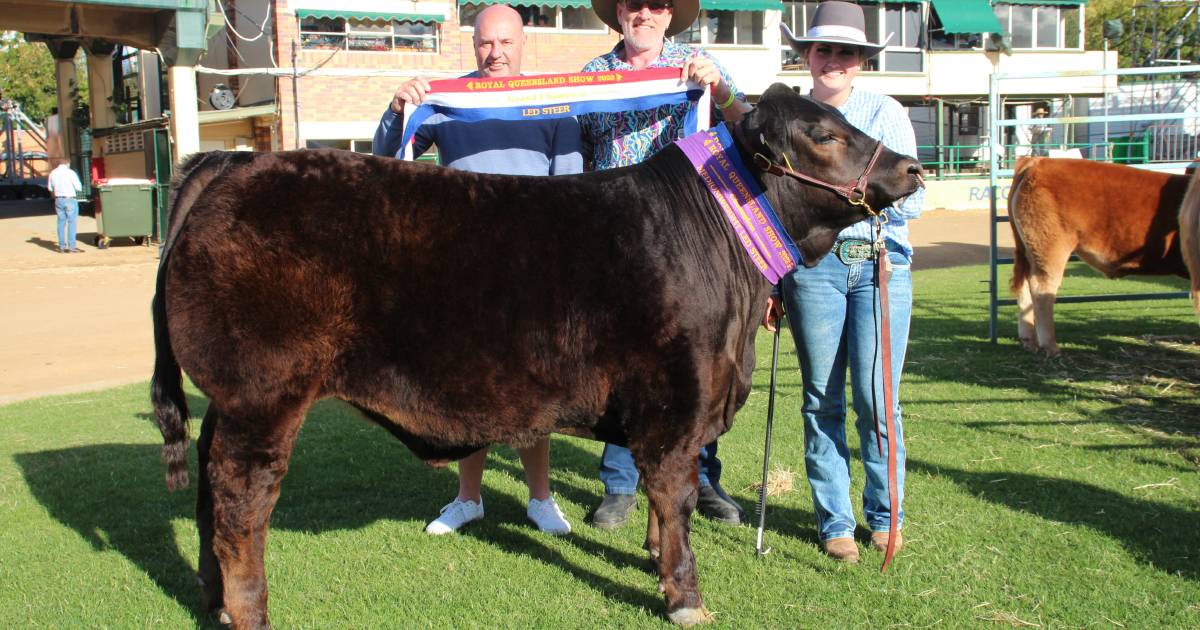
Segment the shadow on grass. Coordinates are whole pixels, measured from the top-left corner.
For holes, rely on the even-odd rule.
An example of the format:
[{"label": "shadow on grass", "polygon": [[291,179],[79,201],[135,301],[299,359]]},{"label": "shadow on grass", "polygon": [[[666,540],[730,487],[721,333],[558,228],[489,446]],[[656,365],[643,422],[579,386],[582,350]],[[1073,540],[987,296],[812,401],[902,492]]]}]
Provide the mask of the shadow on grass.
[{"label": "shadow on grass", "polygon": [[194,492],[166,493],[164,486],[163,468],[159,462],[160,447],[152,445],[130,444],[104,444],[13,455],[33,495],[44,506],[51,517],[74,530],[97,551],[114,550],[126,557],[199,622],[207,617],[194,577],[194,559],[184,559],[178,548],[172,522],[178,519],[192,519],[194,514]]},{"label": "shadow on grass", "polygon": [[[1013,345],[1015,322],[1001,326],[1001,343],[993,344],[986,340],[986,303],[976,320],[965,316],[967,309],[959,305],[922,305],[914,316],[904,378],[920,377],[929,382],[958,383],[1001,390],[1020,390],[1036,399],[1065,401],[1068,410],[1089,421],[1143,426],[1170,434],[1200,435],[1200,357],[1195,348],[1200,339],[1194,322],[1158,312],[1157,306],[1142,306],[1133,317],[1130,312],[1108,311],[1113,317],[1092,319],[1087,311],[1078,311],[1058,317],[1056,329],[1065,356],[1054,360],[1036,356]],[[1102,412],[1090,412],[1072,403],[1077,400],[1098,400],[1106,404]],[[934,404],[939,401],[915,399],[910,402]],[[946,400],[946,404],[962,404],[963,400]],[[986,394],[977,400],[984,403],[989,398]]]},{"label": "shadow on grass", "polygon": [[[100,444],[15,455],[15,459],[33,495],[54,519],[71,528],[98,550],[113,550],[125,556],[202,625],[210,625],[194,576],[196,559],[183,556],[178,545],[175,522],[183,520],[193,529],[197,458],[194,441],[188,453],[192,486],[185,492],[167,493],[158,444]],[[312,533],[363,528],[380,519],[411,521],[419,529],[437,512],[458,485],[453,470],[431,468],[411,455],[404,446],[343,402],[325,401],[314,406],[301,430],[271,523],[271,529]],[[633,606],[660,611],[663,601],[654,588],[657,579],[649,575],[641,588],[616,581],[572,560],[526,521],[524,499],[501,492],[489,493],[485,480],[489,519],[463,531],[513,555],[522,555],[565,571],[581,584]],[[583,553],[598,557],[618,567],[651,571],[647,557],[583,536],[568,536],[566,541]],[[554,440],[555,474],[567,471],[582,476],[595,476],[597,455],[570,439]],[[599,501],[599,495],[587,485],[555,480],[554,492],[577,504],[589,505]],[[488,466],[524,479],[514,449],[500,447]],[[206,399],[189,395],[189,408],[198,417],[208,408]],[[142,413],[137,418],[153,425],[151,415]],[[529,526],[528,530],[510,528],[513,522]],[[640,530],[645,521],[629,524]]]},{"label": "shadow on grass", "polygon": [[976,472],[908,459],[908,472],[925,473],[951,480],[973,496],[1011,509],[1054,521],[1089,527],[1119,541],[1136,558],[1162,571],[1194,580],[1200,578],[1200,559],[1196,558],[1195,526],[1199,513],[1154,502],[1133,498],[1081,482],[1007,471]]}]

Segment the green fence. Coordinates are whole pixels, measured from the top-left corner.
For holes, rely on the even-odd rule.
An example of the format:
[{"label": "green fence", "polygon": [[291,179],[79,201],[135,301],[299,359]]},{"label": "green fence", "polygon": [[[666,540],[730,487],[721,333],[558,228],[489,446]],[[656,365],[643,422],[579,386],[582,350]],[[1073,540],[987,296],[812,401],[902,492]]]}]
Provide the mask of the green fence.
[{"label": "green fence", "polygon": [[[1085,143],[1003,144],[1004,154],[999,160],[1002,168],[1013,169],[1019,148],[1026,149],[1019,154],[1026,155],[1048,155],[1051,150],[1078,149],[1083,158],[1109,161],[1125,164],[1145,164],[1164,160],[1156,160],[1151,157],[1149,134],[1143,132],[1111,138],[1109,142]],[[963,145],[945,145],[940,148],[941,159],[936,158],[940,151],[936,145],[918,145],[918,155],[935,157],[920,160],[930,179],[936,180],[984,177],[988,175],[989,161],[987,145],[967,144]],[[1105,160],[1106,155],[1111,156],[1111,160]]]}]

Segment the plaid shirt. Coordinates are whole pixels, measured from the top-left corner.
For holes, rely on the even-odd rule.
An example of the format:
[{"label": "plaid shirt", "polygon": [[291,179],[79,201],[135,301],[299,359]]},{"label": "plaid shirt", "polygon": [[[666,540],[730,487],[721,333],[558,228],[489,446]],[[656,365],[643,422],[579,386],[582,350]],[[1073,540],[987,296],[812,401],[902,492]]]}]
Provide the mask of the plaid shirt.
[{"label": "plaid shirt", "polygon": [[[879,140],[889,149],[904,155],[917,156],[915,134],[911,122],[903,107],[892,97],[854,88],[846,102],[837,108],[847,118],[848,122],[870,136]],[[919,217],[923,206],[924,189],[920,189],[902,203],[885,209],[889,220],[882,230],[884,239],[898,247],[911,260],[913,252],[908,236],[908,222]],[[873,237],[870,220],[865,220],[842,230],[839,234],[838,239],[858,239],[871,241]]]},{"label": "plaid shirt", "polygon": [[[639,111],[587,114],[578,117],[585,141],[585,156],[590,156],[596,171],[640,163],[685,135],[683,122],[691,103],[683,103]],[[649,64],[647,68],[682,67],[692,55],[711,58],[725,82],[736,93],[736,84],[717,59],[703,49],[664,40],[664,47],[658,58]],[[584,72],[619,70],[634,71],[633,66],[619,58],[624,46],[623,39],[608,53],[595,58],[582,68]],[[723,118],[714,105],[710,120],[720,122]],[[744,99],[744,95],[737,93],[738,98]]]}]

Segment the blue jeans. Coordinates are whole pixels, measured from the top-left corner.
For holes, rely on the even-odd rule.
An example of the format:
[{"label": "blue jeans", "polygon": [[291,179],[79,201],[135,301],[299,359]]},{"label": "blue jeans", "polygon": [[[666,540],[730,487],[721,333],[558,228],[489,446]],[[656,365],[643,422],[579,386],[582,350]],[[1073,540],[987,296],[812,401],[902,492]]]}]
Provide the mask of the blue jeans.
[{"label": "blue jeans", "polygon": [[[631,495],[636,493],[639,476],[631,453],[627,448],[606,443],[602,455],[600,467],[600,478],[604,484],[606,494],[618,494]],[[718,442],[715,440],[701,449],[698,459],[699,463],[699,486],[704,487],[720,483],[721,463],[717,456]]]},{"label": "blue jeans", "polygon": [[79,210],[78,201],[74,198],[55,197],[54,203],[57,219],[57,235],[59,248],[68,250],[76,248],[76,235],[77,219]]},{"label": "blue jeans", "polygon": [[[845,399],[846,372],[848,367],[865,476],[862,500],[864,518],[871,531],[887,531],[890,523],[887,475],[887,438],[884,417],[880,409],[883,454],[876,445],[875,402],[882,403],[882,354],[877,339],[878,304],[873,285],[875,273],[872,261],[846,265],[831,253],[812,269],[800,267],[782,279],[782,294],[803,377],[803,417],[805,424],[805,460],[820,540],[854,536],[855,521],[850,500],[850,456],[845,433],[846,406]],[[899,386],[910,327],[912,292],[910,261],[903,253],[888,251],[893,270],[888,286],[894,407],[899,446],[897,450],[898,487],[903,498],[905,456],[899,399]]]}]

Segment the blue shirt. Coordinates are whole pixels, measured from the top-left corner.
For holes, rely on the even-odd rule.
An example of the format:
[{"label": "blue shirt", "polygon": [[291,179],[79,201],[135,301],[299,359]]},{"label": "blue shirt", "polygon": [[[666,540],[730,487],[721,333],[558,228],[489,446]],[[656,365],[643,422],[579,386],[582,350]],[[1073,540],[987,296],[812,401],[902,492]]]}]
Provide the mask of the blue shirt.
[{"label": "blue shirt", "polygon": [[[854,88],[849,97],[838,109],[846,117],[847,121],[868,135],[880,141],[889,149],[901,154],[915,157],[917,153],[915,134],[911,123],[903,107],[894,99],[885,95]],[[924,188],[920,188],[901,203],[887,208],[888,223],[884,226],[882,234],[885,240],[893,244],[911,260],[913,251],[909,238],[908,222],[919,217],[923,206]],[[838,239],[849,239],[874,240],[870,220],[865,220],[846,228],[838,235]]]},{"label": "blue shirt", "polygon": [[[541,176],[580,173],[583,169],[581,132],[578,121],[572,117],[542,120],[488,120],[467,123],[434,113],[418,128],[413,141],[413,156],[419,156],[436,143],[443,165],[462,170],[482,173]],[[372,142],[372,152],[376,155],[401,158],[403,129],[400,116],[389,108],[384,113]],[[476,77],[479,73],[473,72],[465,77]]]}]

